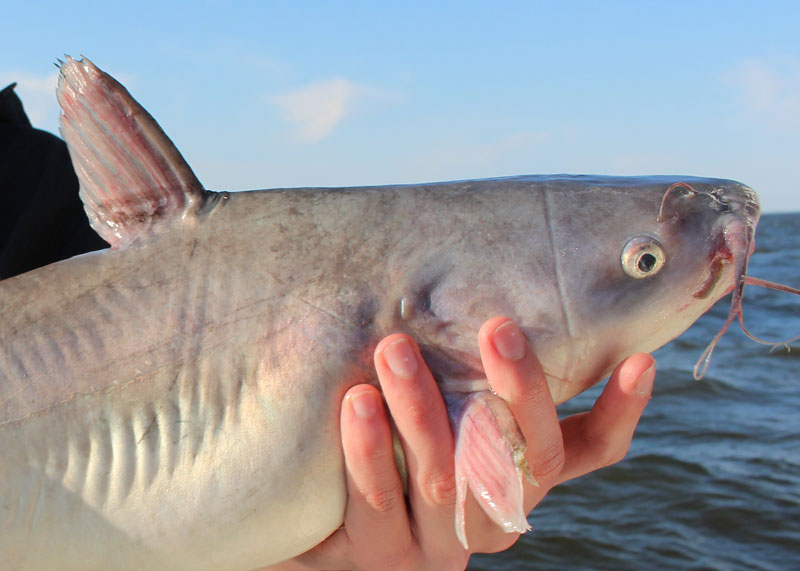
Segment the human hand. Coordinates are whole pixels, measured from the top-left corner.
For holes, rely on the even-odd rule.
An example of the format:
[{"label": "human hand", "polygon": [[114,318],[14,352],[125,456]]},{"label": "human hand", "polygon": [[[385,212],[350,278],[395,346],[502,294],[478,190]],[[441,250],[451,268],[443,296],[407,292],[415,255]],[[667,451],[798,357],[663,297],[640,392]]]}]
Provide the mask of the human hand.
[{"label": "human hand", "polygon": [[[389,407],[405,454],[408,471],[408,502],[395,463],[389,419],[377,388],[362,384],[350,389],[342,401],[341,428],[347,473],[348,503],[343,526],[317,547],[278,567],[282,569],[464,569],[470,556],[457,539],[454,526],[456,492],[453,437],[442,397],[412,338],[397,333],[381,341],[375,352],[375,363],[383,394]],[[524,485],[524,507],[527,514],[554,485],[622,460],[629,447],[635,428],[651,393],[656,363],[650,355],[635,354],[619,365],[591,411],[559,421],[540,364],[520,330],[507,318],[497,317],[486,322],[478,335],[484,369],[494,391],[507,402],[527,442],[526,459],[539,486]],[[469,493],[467,502],[466,519],[470,552],[497,552],[514,544],[519,534],[507,534],[489,519]]]}]

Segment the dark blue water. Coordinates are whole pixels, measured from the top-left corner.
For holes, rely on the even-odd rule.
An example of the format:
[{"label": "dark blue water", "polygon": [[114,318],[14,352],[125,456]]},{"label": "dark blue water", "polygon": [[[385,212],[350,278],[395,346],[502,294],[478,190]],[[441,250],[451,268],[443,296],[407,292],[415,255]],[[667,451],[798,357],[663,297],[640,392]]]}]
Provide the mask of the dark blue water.
[{"label": "dark blue water", "polygon": [[[776,351],[745,338],[735,323],[717,347],[706,377],[700,382],[692,380],[692,369],[701,352],[722,325],[728,310],[727,297],[677,340],[657,352],[658,370],[653,399],[648,405],[627,458],[622,463],[555,488],[528,518],[534,530],[521,538],[511,550],[500,554],[474,556],[468,568],[476,570],[549,569],[633,569],[800,570],[800,342],[792,352]],[[749,274],[800,288],[800,214],[764,215],[757,231],[757,249],[750,262]],[[750,332],[770,340],[782,340],[800,334],[800,297],[749,286],[745,291],[744,316]],[[564,415],[588,409],[602,390],[597,387],[565,404],[560,410]]]}]

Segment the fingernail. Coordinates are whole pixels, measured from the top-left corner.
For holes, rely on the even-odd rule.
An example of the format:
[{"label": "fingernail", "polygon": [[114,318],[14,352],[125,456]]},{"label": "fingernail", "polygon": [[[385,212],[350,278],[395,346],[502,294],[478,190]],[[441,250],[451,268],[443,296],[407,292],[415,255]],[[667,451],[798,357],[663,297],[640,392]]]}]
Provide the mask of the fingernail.
[{"label": "fingernail", "polygon": [[653,388],[656,369],[656,362],[654,359],[651,364],[639,377],[636,381],[634,388],[634,392],[640,395],[650,395]]},{"label": "fingernail", "polygon": [[385,361],[394,374],[401,377],[411,377],[418,371],[418,365],[415,353],[409,342],[405,339],[401,338],[390,345],[383,351]]},{"label": "fingernail", "polygon": [[500,326],[494,331],[493,338],[493,344],[500,355],[504,358],[511,361],[518,361],[524,357],[526,351],[524,338],[518,327],[513,322],[509,321]]},{"label": "fingernail", "polygon": [[363,391],[355,394],[351,394],[346,397],[351,401],[356,416],[361,419],[369,419],[374,415],[377,409],[376,395],[370,391]]}]

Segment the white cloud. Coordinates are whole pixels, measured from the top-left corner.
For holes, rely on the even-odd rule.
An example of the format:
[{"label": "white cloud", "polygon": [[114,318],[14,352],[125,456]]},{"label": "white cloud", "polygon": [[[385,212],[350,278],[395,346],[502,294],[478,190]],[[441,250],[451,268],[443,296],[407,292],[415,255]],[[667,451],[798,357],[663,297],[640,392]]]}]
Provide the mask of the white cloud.
[{"label": "white cloud", "polygon": [[55,93],[57,84],[58,72],[54,70],[51,74],[42,77],[22,72],[0,72],[0,89],[13,82],[17,82],[16,92],[22,101],[26,112],[32,124],[36,127],[57,132],[58,107]]},{"label": "white cloud", "polygon": [[728,76],[728,82],[738,90],[740,104],[746,112],[759,120],[767,123],[770,127],[782,130],[800,128],[800,62],[781,62],[768,64],[756,59],[748,59],[741,63],[735,71]]},{"label": "white cloud", "polygon": [[317,142],[327,138],[345,118],[353,112],[355,101],[367,92],[367,88],[341,78],[336,78],[316,82],[296,90],[271,97],[271,102],[279,108],[283,119],[295,126],[295,134],[298,139],[305,142]]}]

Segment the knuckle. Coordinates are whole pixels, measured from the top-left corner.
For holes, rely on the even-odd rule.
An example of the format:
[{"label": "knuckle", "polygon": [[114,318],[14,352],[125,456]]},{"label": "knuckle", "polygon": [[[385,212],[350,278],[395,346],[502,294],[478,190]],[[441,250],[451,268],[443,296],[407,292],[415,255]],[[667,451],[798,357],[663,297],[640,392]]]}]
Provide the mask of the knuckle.
[{"label": "knuckle", "polygon": [[604,466],[609,466],[618,463],[624,459],[629,449],[629,443],[622,445],[605,442],[600,454],[601,464]]},{"label": "knuckle", "polygon": [[556,480],[562,471],[565,461],[565,452],[562,440],[554,442],[537,455],[531,468],[534,478],[541,482],[547,482]]},{"label": "knuckle", "polygon": [[439,506],[450,506],[455,504],[457,493],[457,489],[454,472],[451,470],[441,472],[437,472],[426,478],[423,488],[424,489],[428,500],[432,505]]},{"label": "knuckle", "polygon": [[626,440],[622,442],[605,437],[596,436],[593,438],[585,438],[587,448],[593,451],[595,462],[598,467],[606,467],[617,463],[624,459],[628,452],[630,445],[630,440]]},{"label": "knuckle", "polygon": [[529,383],[524,389],[519,398],[521,404],[525,410],[538,410],[543,406],[547,406],[552,407],[552,398],[545,382],[540,383]]},{"label": "knuckle", "polygon": [[413,430],[420,431],[424,431],[433,424],[439,411],[434,407],[430,406],[429,403],[415,403],[408,406],[405,415]]},{"label": "knuckle", "polygon": [[382,514],[398,509],[405,502],[401,486],[397,484],[393,484],[375,490],[365,491],[361,491],[366,503],[375,511]]}]

